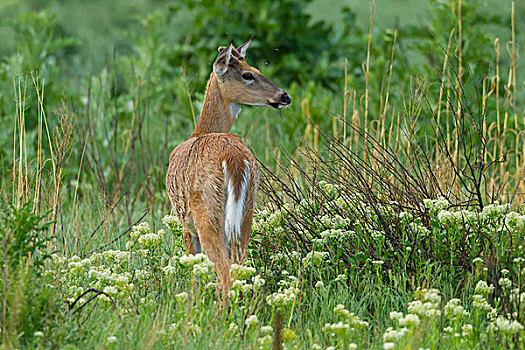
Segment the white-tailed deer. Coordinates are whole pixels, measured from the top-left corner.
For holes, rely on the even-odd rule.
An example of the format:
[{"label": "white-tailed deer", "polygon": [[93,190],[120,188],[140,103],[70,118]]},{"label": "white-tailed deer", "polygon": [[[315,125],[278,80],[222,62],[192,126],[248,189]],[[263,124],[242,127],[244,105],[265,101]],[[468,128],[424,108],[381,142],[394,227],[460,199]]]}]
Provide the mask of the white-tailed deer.
[{"label": "white-tailed deer", "polygon": [[175,148],[171,154],[166,179],[167,190],[173,208],[183,227],[183,233],[186,249],[189,254],[194,254],[204,251],[214,265],[222,292],[223,305],[228,306],[229,295],[231,288],[230,269],[231,263],[242,264],[245,257],[250,237],[255,201],[259,180],[259,168],[255,157],[236,135],[229,132],[241,109],[240,104],[269,107],[280,109],[291,104],[291,97],[257,70],[246,63],[246,55],[251,39],[236,49],[231,42],[228,47],[219,47],[219,54],[213,65],[213,71],[208,82],[203,106],[199,121],[189,139]]}]

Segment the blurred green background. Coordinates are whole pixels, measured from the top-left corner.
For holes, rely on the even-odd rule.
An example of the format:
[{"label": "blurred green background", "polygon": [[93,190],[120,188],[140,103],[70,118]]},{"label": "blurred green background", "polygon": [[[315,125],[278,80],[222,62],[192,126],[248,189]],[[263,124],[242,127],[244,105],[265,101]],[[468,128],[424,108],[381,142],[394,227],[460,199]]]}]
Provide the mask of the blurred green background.
[{"label": "blurred green background", "polygon": [[[115,46],[122,55],[133,52],[133,40],[129,32],[140,33],[143,27],[140,23],[146,16],[159,11],[165,11],[178,1],[119,0],[111,1],[96,0],[92,1],[73,0],[53,1],[4,0],[0,6],[0,36],[2,40],[0,47],[0,57],[13,54],[17,49],[17,43],[11,23],[22,14],[30,12],[37,13],[43,11],[56,17],[57,35],[74,37],[78,43],[75,52],[71,53],[75,73],[83,74],[102,67],[106,56],[111,55]],[[432,19],[433,1],[411,0],[376,0],[374,11],[374,27],[379,31],[388,28],[414,26],[426,27]],[[311,16],[311,22],[324,21],[339,28],[346,19],[342,10],[347,6],[355,15],[355,22],[351,23],[363,31],[368,31],[369,11],[369,2],[365,0],[316,0],[304,1],[305,13]],[[511,0],[485,0],[483,1],[469,1],[476,6],[478,13],[499,17],[510,21]],[[182,11],[169,20],[172,25],[164,28],[168,44],[184,39],[185,29],[192,26],[192,18]],[[494,37],[498,35],[504,43],[511,38],[508,26],[490,25],[485,28],[487,34]],[[525,17],[525,6],[516,3],[517,32],[521,33],[525,28],[525,22],[519,19]],[[236,7],[236,1],[218,1],[219,6]],[[253,33],[262,37],[265,33]],[[231,38],[239,41],[245,38]],[[193,1],[197,4],[201,1]]]}]

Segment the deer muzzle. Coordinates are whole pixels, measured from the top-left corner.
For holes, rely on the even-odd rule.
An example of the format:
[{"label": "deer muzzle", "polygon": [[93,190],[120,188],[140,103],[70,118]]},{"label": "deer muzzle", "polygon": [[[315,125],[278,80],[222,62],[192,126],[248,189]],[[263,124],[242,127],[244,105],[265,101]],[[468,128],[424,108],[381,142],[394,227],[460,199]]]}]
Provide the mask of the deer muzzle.
[{"label": "deer muzzle", "polygon": [[290,104],[292,100],[289,94],[283,91],[282,91],[277,94],[275,98],[271,100],[268,100],[268,105],[276,109],[281,109],[286,107]]}]

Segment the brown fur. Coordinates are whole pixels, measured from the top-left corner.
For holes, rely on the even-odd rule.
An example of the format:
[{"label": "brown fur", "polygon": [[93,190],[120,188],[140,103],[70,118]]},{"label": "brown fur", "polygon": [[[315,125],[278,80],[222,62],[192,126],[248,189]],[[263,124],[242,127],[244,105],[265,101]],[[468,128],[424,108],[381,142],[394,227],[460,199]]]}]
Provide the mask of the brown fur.
[{"label": "brown fur", "polygon": [[[283,91],[245,62],[245,58],[235,49],[231,47],[219,49],[220,53],[214,64],[214,69],[228,69],[219,77],[213,72],[208,83],[202,113],[194,131],[188,140],[176,147],[171,154],[166,179],[167,191],[174,211],[182,225],[185,244],[188,254],[195,254],[198,244],[214,264],[222,291],[223,302],[226,306],[231,288],[230,269],[231,263],[242,264],[245,257],[250,237],[254,206],[259,180],[259,168],[255,157],[236,135],[229,133],[234,120],[230,112],[230,103],[262,104],[275,101]],[[245,160],[249,168],[249,179],[241,225],[241,235],[238,240],[231,238],[229,248],[225,244],[224,221],[227,187],[223,166],[225,161],[229,180],[232,182],[235,200],[240,198],[246,165]],[[250,85],[240,76],[248,71],[257,77]],[[224,59],[229,48],[232,56]]]}]

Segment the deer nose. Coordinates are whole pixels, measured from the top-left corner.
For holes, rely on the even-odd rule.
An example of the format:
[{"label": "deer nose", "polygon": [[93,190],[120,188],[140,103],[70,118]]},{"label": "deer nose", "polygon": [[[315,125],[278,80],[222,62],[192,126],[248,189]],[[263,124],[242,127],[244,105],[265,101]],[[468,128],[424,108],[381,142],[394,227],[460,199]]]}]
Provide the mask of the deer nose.
[{"label": "deer nose", "polygon": [[283,91],[281,96],[281,100],[283,104],[289,105],[290,104],[292,100],[290,96],[290,95]]}]

